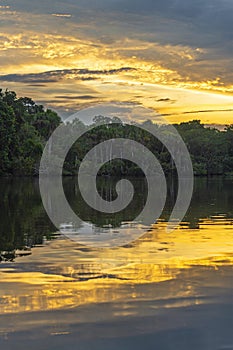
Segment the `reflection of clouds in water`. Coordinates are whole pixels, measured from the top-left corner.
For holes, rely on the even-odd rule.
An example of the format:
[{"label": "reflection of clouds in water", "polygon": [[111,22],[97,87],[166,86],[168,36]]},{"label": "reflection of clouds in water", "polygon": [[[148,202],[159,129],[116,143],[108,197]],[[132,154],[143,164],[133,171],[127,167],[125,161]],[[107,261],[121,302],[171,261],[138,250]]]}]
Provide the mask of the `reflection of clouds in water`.
[{"label": "reflection of clouds in water", "polygon": [[[88,349],[97,343],[96,349],[111,348],[120,342],[135,350],[137,345],[141,349],[147,340],[151,341],[153,349],[156,342],[168,350],[171,344],[178,349],[185,350],[193,344],[193,349],[205,350],[207,345],[212,349],[230,348],[232,337],[232,289],[232,215],[229,206],[233,188],[230,180],[219,178],[217,179],[197,179],[195,195],[191,210],[182,226],[172,234],[165,233],[166,222],[161,221],[149,232],[138,240],[126,246],[112,249],[89,248],[71,241],[61,236],[50,242],[45,242],[43,247],[33,247],[31,256],[19,257],[14,264],[5,263],[0,270],[0,311],[0,346],[5,349],[14,349],[16,341],[24,349],[32,347],[37,350],[55,347],[66,348],[68,344],[78,344]],[[28,204],[28,216],[31,216],[31,209],[39,203],[33,199],[33,205]],[[21,222],[17,219],[10,222],[14,224]],[[15,197],[10,196],[11,200],[15,202]],[[19,206],[13,215],[19,212]],[[12,189],[12,181],[8,188]]]},{"label": "reflection of clouds in water", "polygon": [[[5,314],[35,311],[62,309],[95,303],[127,301],[132,292],[137,300],[152,301],[154,310],[163,307],[169,308],[180,307],[212,303],[217,293],[228,296],[232,288],[229,275],[233,261],[232,253],[229,244],[232,240],[227,230],[228,220],[222,221],[223,226],[203,220],[198,235],[196,229],[194,236],[193,231],[184,226],[168,237],[165,230],[165,225],[162,221],[149,233],[136,242],[134,242],[127,246],[111,249],[103,249],[89,248],[61,237],[47,244],[43,247],[34,247],[32,256],[22,257],[17,260],[14,269],[10,268],[2,269],[0,274],[1,284],[0,298],[4,299],[1,309]],[[226,245],[226,238],[230,239]],[[9,289],[9,283],[13,288]]]}]

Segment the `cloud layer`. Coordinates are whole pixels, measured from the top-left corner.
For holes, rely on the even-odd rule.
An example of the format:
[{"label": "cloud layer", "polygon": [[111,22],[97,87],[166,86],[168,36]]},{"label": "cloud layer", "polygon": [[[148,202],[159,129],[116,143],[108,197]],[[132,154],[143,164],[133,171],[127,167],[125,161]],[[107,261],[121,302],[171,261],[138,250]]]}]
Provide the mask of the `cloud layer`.
[{"label": "cloud layer", "polygon": [[[75,103],[79,108],[91,105],[95,101],[129,101],[145,105],[167,115],[193,115],[193,110],[210,122],[226,118],[230,122],[233,88],[233,62],[232,58],[233,48],[232,38],[233,24],[232,18],[233,2],[229,0],[195,0],[98,0],[61,0],[33,2],[29,0],[11,0],[0,6],[0,80],[2,86],[18,90],[21,95],[26,94],[64,113],[75,109]],[[205,92],[200,96],[194,92]]]},{"label": "cloud layer", "polygon": [[16,74],[0,75],[0,81],[12,82],[33,83],[44,83],[57,82],[63,79],[73,79],[83,81],[93,80],[97,79],[97,75],[99,77],[106,75],[110,75],[127,72],[136,70],[133,68],[127,67],[123,67],[118,69],[102,70],[77,69],[68,69],[49,71],[39,73],[21,74]]}]

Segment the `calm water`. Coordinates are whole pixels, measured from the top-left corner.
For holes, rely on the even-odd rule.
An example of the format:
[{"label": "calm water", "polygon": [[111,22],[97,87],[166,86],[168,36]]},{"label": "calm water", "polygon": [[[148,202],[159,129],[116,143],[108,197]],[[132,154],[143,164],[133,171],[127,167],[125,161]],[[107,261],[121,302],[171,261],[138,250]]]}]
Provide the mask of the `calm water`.
[{"label": "calm water", "polygon": [[[141,238],[122,247],[99,249],[86,246],[73,241],[63,235],[58,234],[45,213],[41,202],[37,180],[25,179],[0,179],[0,250],[1,254],[0,271],[0,349],[52,349],[60,350],[73,349],[114,350],[149,349],[168,350],[172,349],[215,350],[233,349],[233,184],[233,180],[221,178],[196,179],[193,199],[189,210],[183,222],[177,230],[168,234],[166,230],[166,222],[172,209],[176,192],[175,182],[170,185],[166,207],[159,221]],[[146,185],[143,179],[134,180],[136,195],[132,204],[124,212],[114,216],[97,215],[82,202],[75,179],[65,178],[64,183],[66,195],[72,207],[80,216],[80,230],[87,225],[98,236],[104,230],[113,229],[118,231],[127,220],[128,224],[143,207],[146,199]],[[101,195],[109,200],[115,197],[114,182],[103,178],[98,184]]]}]

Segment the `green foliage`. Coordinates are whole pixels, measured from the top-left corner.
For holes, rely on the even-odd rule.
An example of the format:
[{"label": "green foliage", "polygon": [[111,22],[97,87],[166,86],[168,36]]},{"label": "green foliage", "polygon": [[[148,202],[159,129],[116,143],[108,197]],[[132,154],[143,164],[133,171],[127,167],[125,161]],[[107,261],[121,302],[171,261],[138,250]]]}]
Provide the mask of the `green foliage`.
[{"label": "green foliage", "polygon": [[[52,133],[61,122],[60,117],[53,111],[49,109],[45,110],[42,105],[37,105],[31,98],[17,98],[16,93],[8,90],[4,92],[0,89],[0,175],[37,175],[38,171],[40,158],[45,144]],[[93,122],[94,130],[78,120],[65,124],[68,134],[74,133],[77,128],[86,133],[71,147],[64,164],[64,175],[74,175],[78,173],[78,168],[82,160],[88,151],[101,142],[114,138],[132,139],[142,144],[153,152],[167,174],[174,173],[174,163],[169,152],[163,144],[146,131],[137,127],[136,123],[129,126],[125,124],[117,117],[112,118],[99,115],[94,118]],[[191,155],[195,174],[204,176],[233,173],[233,125],[228,125],[224,131],[206,127],[197,120],[174,125],[184,140]],[[142,171],[134,163],[125,161],[121,159],[115,159],[103,166],[99,171],[99,175],[116,175],[142,176]],[[173,136],[169,126],[154,124],[150,121],[146,121],[142,124],[148,131],[159,130],[168,139]],[[148,164],[146,157],[142,156],[146,168]],[[105,149],[107,155],[112,149]],[[99,154],[100,162],[103,155]],[[128,147],[126,142],[124,147]]]},{"label": "green foliage", "polygon": [[206,127],[200,123],[201,122],[196,120],[188,123],[182,123],[176,126],[178,131],[183,138],[187,146],[192,157],[193,163],[194,171],[196,175],[219,175],[224,174],[233,169],[233,163],[229,163],[233,155],[232,150],[230,145],[233,145],[233,137],[230,142],[227,141],[229,132],[225,131],[221,131],[217,129]]},{"label": "green foliage", "polygon": [[[186,144],[191,156],[195,175],[203,176],[218,175],[229,173],[233,171],[233,125],[228,127],[223,131],[212,128],[206,127],[198,120],[188,122],[174,125]],[[73,122],[87,132],[73,145],[67,156],[64,169],[64,174],[78,174],[78,167],[86,153],[96,145],[106,140],[113,138],[121,138],[132,139],[142,144],[152,151],[158,159],[166,174],[175,173],[175,168],[174,163],[169,152],[164,145],[149,133],[137,127],[136,123],[130,126],[126,125],[119,120],[115,121],[119,124],[113,124],[110,117],[96,116],[94,120],[95,129],[90,130],[89,127],[76,120]],[[97,175],[122,176],[120,175],[135,176],[142,176],[142,172],[134,163],[119,159],[114,159],[103,166]],[[147,121],[142,124],[149,131],[158,130],[168,138],[172,137],[172,131],[170,126],[153,124],[151,121]],[[111,150],[107,149],[103,151],[108,155]],[[144,157],[145,165],[144,170],[147,165],[146,157]],[[101,163],[101,154],[95,156],[98,156]],[[68,126],[72,128],[72,123]],[[127,147],[127,143],[123,147]]]},{"label": "green foliage", "polygon": [[6,90],[4,93],[0,88],[0,175],[36,175],[38,172],[39,162],[45,143],[53,131],[61,122],[60,117],[54,112],[50,110],[44,110],[43,106],[37,105],[31,98],[18,98],[15,92]]}]

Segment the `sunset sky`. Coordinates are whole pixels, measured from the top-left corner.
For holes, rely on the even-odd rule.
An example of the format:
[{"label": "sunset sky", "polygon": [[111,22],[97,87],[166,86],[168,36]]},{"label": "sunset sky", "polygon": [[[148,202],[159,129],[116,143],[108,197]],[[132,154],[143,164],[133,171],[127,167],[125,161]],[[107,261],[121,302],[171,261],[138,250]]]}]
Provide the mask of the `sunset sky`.
[{"label": "sunset sky", "polygon": [[[207,124],[226,124],[233,123],[233,44],[232,40],[233,24],[233,0],[143,0],[65,0],[41,1],[21,0],[0,0],[0,87],[16,91],[18,95],[31,97],[36,101],[56,110],[63,118],[83,108],[111,102],[128,103],[151,108],[155,111],[155,115],[162,115],[172,122],[176,122],[200,119]],[[136,118],[143,121],[143,115]]]}]

